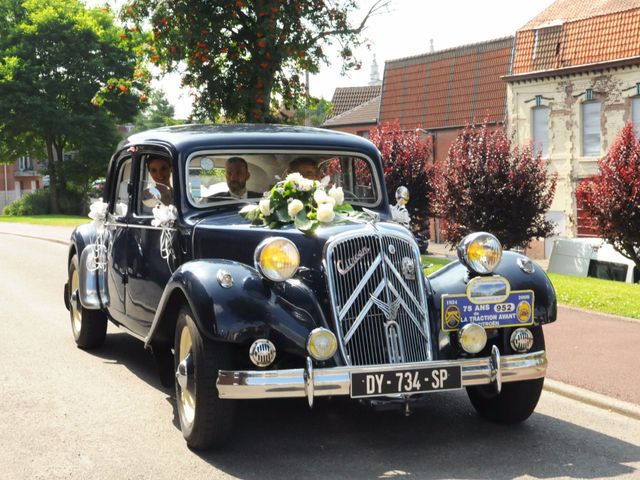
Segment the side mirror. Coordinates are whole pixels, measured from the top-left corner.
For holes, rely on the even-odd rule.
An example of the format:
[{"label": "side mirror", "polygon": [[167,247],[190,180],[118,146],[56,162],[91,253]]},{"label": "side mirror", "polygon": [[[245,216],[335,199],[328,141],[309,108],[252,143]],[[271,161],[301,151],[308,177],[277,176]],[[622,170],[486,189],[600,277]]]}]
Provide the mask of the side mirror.
[{"label": "side mirror", "polygon": [[404,186],[399,186],[401,187],[398,187],[395,193],[396,202],[400,205],[406,205],[409,201],[410,196],[408,188]]},{"label": "side mirror", "polygon": [[161,193],[159,189],[154,186],[150,186],[145,188],[143,192],[143,197],[142,201],[143,205],[149,208],[153,208],[157,205],[161,203]]}]

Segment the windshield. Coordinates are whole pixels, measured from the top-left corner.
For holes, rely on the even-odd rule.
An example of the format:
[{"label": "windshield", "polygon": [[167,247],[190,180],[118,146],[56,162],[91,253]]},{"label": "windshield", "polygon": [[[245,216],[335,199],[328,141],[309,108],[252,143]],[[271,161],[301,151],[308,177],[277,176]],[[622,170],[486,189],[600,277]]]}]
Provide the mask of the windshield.
[{"label": "windshield", "polygon": [[367,159],[350,155],[291,153],[265,153],[231,154],[203,153],[191,156],[187,163],[186,189],[189,200],[194,206],[201,208],[227,203],[238,203],[257,202],[279,181],[284,179],[288,174],[296,172],[307,178],[322,181],[327,187],[336,186],[342,187],[345,195],[345,201],[356,206],[376,206],[379,202],[379,186],[373,173],[371,162]]}]

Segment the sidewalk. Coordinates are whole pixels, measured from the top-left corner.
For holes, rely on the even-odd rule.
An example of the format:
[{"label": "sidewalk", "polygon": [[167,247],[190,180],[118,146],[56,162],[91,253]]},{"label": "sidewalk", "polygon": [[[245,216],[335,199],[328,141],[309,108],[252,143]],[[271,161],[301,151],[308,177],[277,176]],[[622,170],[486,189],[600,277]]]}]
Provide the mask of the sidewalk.
[{"label": "sidewalk", "polygon": [[[560,305],[557,321],[544,327],[549,365],[544,389],[640,419],[640,346],[640,321]],[[7,234],[37,238],[67,245],[73,228],[4,223],[0,222],[0,235]],[[457,258],[455,251],[442,244],[429,243],[429,255]],[[536,261],[541,267],[546,268],[546,262]]]}]

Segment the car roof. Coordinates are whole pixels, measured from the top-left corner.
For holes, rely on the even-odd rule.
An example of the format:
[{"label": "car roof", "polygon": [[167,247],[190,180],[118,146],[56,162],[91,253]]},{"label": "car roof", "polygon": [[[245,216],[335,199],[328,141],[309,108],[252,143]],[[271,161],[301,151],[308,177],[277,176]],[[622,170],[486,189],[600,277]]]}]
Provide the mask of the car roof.
[{"label": "car roof", "polygon": [[124,148],[138,144],[158,143],[172,146],[179,151],[187,151],[204,147],[213,148],[236,147],[241,146],[251,148],[279,148],[303,147],[313,149],[335,148],[353,151],[366,152],[373,158],[377,157],[377,150],[373,144],[364,138],[351,134],[324,129],[286,125],[266,124],[191,124],[165,127],[132,134],[120,147]]}]

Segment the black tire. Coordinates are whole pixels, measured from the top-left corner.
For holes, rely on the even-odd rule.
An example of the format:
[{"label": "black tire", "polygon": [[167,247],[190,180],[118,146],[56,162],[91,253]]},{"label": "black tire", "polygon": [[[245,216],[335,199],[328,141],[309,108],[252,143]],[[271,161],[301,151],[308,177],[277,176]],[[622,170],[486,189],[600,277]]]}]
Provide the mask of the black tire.
[{"label": "black tire", "polygon": [[493,385],[486,385],[474,387],[467,387],[467,393],[472,404],[480,416],[497,423],[510,424],[520,423],[529,418],[535,409],[543,387],[544,378],[519,382],[503,383],[500,394],[496,394]]},{"label": "black tire", "polygon": [[72,332],[76,343],[79,348],[87,350],[97,348],[103,345],[105,341],[107,329],[107,316],[100,310],[94,310],[86,309],[81,305],[78,295],[78,257],[74,254],[69,265],[68,298],[70,309],[70,316]]},{"label": "black tire", "polygon": [[[505,424],[514,424],[522,422],[529,418],[537,406],[543,388],[544,378],[517,382],[502,383],[501,394],[497,394],[493,385],[485,385],[466,388],[469,399],[479,415],[493,422]],[[543,333],[541,327],[533,328],[534,336],[534,344],[531,351],[543,350],[545,346]]]},{"label": "black tire", "polygon": [[175,334],[175,363],[176,379],[175,383],[177,407],[181,430],[189,447],[195,450],[204,450],[223,444],[230,435],[233,425],[236,407],[236,402],[231,400],[223,400],[219,398],[216,386],[218,370],[232,368],[232,349],[230,345],[208,340],[201,335],[193,319],[192,312],[188,306],[183,306],[178,315]]}]

